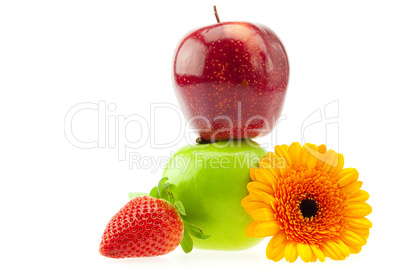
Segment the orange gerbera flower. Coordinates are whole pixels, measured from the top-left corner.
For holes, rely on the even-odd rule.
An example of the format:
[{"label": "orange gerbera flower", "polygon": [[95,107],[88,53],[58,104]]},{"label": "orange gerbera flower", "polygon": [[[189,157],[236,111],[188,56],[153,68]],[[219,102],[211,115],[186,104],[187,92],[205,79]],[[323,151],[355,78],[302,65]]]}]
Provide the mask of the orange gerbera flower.
[{"label": "orange gerbera flower", "polygon": [[250,173],[252,180],[248,185],[249,195],[242,200],[242,205],[251,216],[253,220],[246,229],[246,235],[252,237],[264,237],[273,236],[267,246],[266,253],[268,259],[278,261],[284,258],[290,262],[294,262],[299,256],[304,262],[324,261],[326,257],[336,260],[343,260],[351,254],[360,252],[362,246],[366,244],[372,224],[365,216],[371,213],[372,209],[365,201],[369,198],[369,194],[361,189],[362,182],[357,180],[359,175],[356,169],[352,168],[343,169],[344,163],[343,155],[326,149],[325,145],[306,144],[302,147],[299,143],[294,143],[289,146],[285,145],[275,147],[275,154],[270,152],[259,163],[259,168],[251,168]]}]

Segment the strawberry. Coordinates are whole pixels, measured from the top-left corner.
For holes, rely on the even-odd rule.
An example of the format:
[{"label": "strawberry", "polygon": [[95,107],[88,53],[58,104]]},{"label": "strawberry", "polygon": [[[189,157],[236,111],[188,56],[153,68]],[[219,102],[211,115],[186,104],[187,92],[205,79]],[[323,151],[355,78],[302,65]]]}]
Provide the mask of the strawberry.
[{"label": "strawberry", "polygon": [[173,251],[180,243],[186,254],[192,250],[193,243],[190,234],[194,237],[202,239],[206,239],[210,236],[205,235],[200,229],[182,219],[180,215],[185,215],[184,205],[175,199],[167,188],[174,186],[166,182],[167,177],[160,181],[159,185],[152,190],[149,196],[141,196],[135,197],[135,194],[130,193],[131,200],[109,221],[102,237],[99,250],[101,255],[113,258],[140,257],[146,257],[163,255]]}]

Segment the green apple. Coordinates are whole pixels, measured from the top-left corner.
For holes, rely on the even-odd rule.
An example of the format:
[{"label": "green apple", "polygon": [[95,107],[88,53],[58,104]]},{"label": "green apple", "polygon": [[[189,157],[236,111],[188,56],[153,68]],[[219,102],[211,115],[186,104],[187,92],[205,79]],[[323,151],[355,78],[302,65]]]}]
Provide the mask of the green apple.
[{"label": "green apple", "polygon": [[183,202],[186,213],[185,220],[201,228],[205,234],[211,235],[209,239],[204,240],[194,239],[194,247],[202,249],[227,250],[243,250],[254,246],[263,240],[259,238],[250,238],[245,235],[245,229],[252,220],[241,206],[241,200],[248,194],[247,185],[250,181],[249,168],[258,166],[258,160],[267,153],[259,144],[249,140],[234,140],[207,144],[188,145],[182,148],[175,154],[166,167],[164,175],[173,186],[169,188],[176,199]]}]

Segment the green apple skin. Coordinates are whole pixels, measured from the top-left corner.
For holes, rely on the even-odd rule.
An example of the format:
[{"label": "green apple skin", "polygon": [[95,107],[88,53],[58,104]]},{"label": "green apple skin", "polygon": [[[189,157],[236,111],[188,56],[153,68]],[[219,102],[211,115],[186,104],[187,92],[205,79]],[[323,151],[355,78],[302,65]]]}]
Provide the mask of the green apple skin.
[{"label": "green apple skin", "polygon": [[189,145],[182,148],[175,154],[165,168],[164,175],[174,186],[170,188],[176,200],[180,200],[184,205],[186,213],[185,220],[201,228],[203,232],[211,236],[207,240],[193,239],[195,248],[219,250],[243,250],[256,245],[263,240],[259,238],[250,238],[245,235],[245,229],[252,220],[241,206],[241,200],[248,194],[247,185],[250,181],[249,168],[258,166],[258,160],[266,155],[266,151],[258,143],[248,140],[235,140],[206,144]]}]

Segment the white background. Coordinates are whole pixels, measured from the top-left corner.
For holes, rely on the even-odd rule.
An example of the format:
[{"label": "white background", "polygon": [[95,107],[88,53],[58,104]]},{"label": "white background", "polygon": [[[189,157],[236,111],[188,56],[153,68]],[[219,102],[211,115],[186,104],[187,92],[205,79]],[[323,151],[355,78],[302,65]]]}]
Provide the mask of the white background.
[{"label": "white background", "polygon": [[[328,260],[322,266],[331,267],[341,264],[347,267],[390,264],[400,257],[401,247],[400,216],[401,166],[401,76],[402,70],[401,5],[396,1],[161,1],[15,1],[0,1],[0,200],[1,212],[0,267],[134,267],[205,267],[219,265],[234,267],[278,267],[288,265],[285,261],[274,263],[265,258],[266,240],[256,247],[243,252],[220,252],[195,250],[186,256],[180,248],[168,255],[156,258],[116,260],[105,258],[98,253],[98,247],[104,227],[117,210],[128,201],[127,193],[131,191],[148,191],[161,177],[163,167],[140,168],[139,164],[130,168],[129,161],[119,160],[118,149],[107,143],[103,148],[81,149],[74,146],[65,138],[64,118],[72,107],[83,102],[113,104],[117,110],[106,114],[112,118],[134,115],[141,116],[151,125],[150,104],[163,102],[177,105],[171,82],[171,63],[174,49],[181,37],[191,29],[216,23],[211,6],[217,3],[221,21],[247,21],[265,24],[277,33],[287,49],[291,70],[290,83],[283,113],[287,117],[279,123],[273,135],[258,140],[271,150],[273,145],[294,142],[328,143],[328,147],[338,149],[345,157],[345,166],[357,167],[365,190],[371,194],[369,201],[373,208],[370,218],[374,224],[368,243],[359,255],[353,255],[341,263]],[[184,123],[173,109],[157,112],[154,120],[155,132],[150,135],[148,129],[140,129],[138,124],[130,124],[122,135],[127,135],[133,142],[146,141],[140,148],[126,150],[142,156],[144,166],[151,157],[164,161],[187,141],[183,139],[167,148],[154,148],[147,136],[160,144],[174,140]],[[72,128],[76,137],[83,141],[92,141],[98,138],[98,120],[96,110],[76,114]],[[312,113],[323,111],[324,106],[333,103],[327,108],[338,117],[306,127],[303,123]],[[292,267],[307,265],[298,260]],[[305,128],[305,137],[300,136]]]}]

